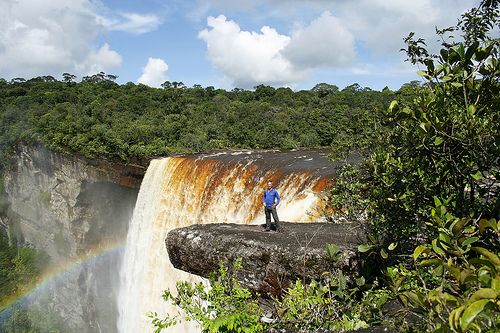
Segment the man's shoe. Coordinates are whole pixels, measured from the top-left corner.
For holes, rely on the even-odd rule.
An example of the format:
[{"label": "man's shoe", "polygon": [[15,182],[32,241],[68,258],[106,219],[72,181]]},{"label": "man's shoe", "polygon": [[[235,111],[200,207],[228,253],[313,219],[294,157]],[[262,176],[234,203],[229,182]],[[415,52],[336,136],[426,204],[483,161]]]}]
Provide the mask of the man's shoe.
[{"label": "man's shoe", "polygon": [[263,231],[265,232],[269,232],[272,230],[267,228]]}]

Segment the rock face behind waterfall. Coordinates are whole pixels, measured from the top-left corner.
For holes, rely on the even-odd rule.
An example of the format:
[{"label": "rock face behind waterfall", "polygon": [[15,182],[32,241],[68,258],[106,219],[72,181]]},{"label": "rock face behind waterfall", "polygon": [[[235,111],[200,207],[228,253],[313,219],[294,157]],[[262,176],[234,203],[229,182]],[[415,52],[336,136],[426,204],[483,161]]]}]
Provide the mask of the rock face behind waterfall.
[{"label": "rock face behind waterfall", "polygon": [[[225,262],[228,266],[238,258],[242,258],[242,269],[237,272],[237,277],[244,287],[264,295],[275,295],[298,279],[309,279],[317,278],[325,271],[335,268],[341,268],[345,273],[360,269],[360,262],[357,258],[355,248],[359,242],[359,238],[352,226],[348,224],[305,223],[284,223],[284,231],[280,233],[263,232],[263,227],[258,225],[222,224],[196,225],[172,230],[167,235],[166,244],[170,260],[176,268],[204,277],[208,277],[210,273],[218,269],[219,262]],[[342,255],[340,259],[334,262],[328,259],[325,248],[327,243],[333,243],[339,246],[342,251]]]},{"label": "rock face behind waterfall", "polygon": [[117,250],[107,251],[125,238],[130,218],[145,168],[126,166],[103,161],[97,162],[73,156],[58,154],[39,146],[20,146],[4,174],[5,187],[9,208],[6,216],[0,217],[0,226],[19,242],[30,245],[49,254],[52,263],[61,267],[64,273],[54,276],[48,288],[50,306],[58,311],[74,332],[116,332],[116,298],[120,254]]}]

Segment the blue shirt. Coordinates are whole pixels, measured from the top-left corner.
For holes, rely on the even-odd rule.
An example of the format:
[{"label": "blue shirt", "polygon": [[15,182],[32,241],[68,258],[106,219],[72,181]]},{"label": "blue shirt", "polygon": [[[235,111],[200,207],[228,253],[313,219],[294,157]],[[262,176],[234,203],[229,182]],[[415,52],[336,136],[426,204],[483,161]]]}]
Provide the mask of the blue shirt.
[{"label": "blue shirt", "polygon": [[280,202],[280,197],[277,191],[273,188],[270,190],[265,189],[263,196],[263,201],[266,205],[266,207],[270,207],[274,204],[278,205]]}]

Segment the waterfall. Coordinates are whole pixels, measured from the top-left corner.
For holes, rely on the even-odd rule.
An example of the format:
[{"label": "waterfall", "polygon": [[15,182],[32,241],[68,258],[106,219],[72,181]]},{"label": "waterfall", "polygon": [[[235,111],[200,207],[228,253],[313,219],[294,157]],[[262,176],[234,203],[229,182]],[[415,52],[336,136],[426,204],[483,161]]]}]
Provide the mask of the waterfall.
[{"label": "waterfall", "polygon": [[[280,220],[293,222],[315,220],[314,208],[318,198],[317,193],[326,186],[325,177],[310,169],[294,167],[296,161],[311,161],[300,154],[293,155],[290,163],[283,161],[279,162],[283,167],[277,168],[275,159],[267,164],[261,162],[267,158],[261,155],[239,157],[235,153],[219,156],[215,155],[209,156],[172,157],[154,160],[150,164],[142,183],[127,236],[126,247],[120,274],[120,289],[118,299],[119,316],[118,321],[118,331],[122,333],[153,332],[151,320],[145,316],[146,312],[155,311],[161,316],[169,311],[161,297],[164,289],[175,289],[176,281],[183,280],[197,281],[201,279],[176,269],[170,264],[164,241],[169,230],[197,223],[236,223],[257,224],[264,223],[264,217],[261,198],[267,180],[272,179],[282,198],[282,202],[278,209]],[[192,323],[184,326],[174,326],[169,332],[199,332]]]}]

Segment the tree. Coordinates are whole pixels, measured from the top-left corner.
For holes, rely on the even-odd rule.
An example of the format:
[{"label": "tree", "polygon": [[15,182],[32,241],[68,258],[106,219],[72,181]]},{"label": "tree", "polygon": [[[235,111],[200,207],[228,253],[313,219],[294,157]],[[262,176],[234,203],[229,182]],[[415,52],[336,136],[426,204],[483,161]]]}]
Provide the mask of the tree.
[{"label": "tree", "polygon": [[19,78],[14,78],[10,80],[10,84],[16,84],[26,82],[26,79],[18,77]]},{"label": "tree", "polygon": [[[498,2],[483,1],[480,6],[464,14],[456,26],[437,31],[443,42],[439,54],[431,54],[423,39],[415,39],[413,32],[406,38],[408,61],[425,67],[418,73],[425,82],[423,87],[416,81],[402,87],[405,91],[398,100],[392,102],[386,116],[391,131],[380,142],[379,149],[361,170],[366,206],[374,231],[387,242],[399,241],[405,243],[415,241],[415,236],[432,237],[434,231],[425,224],[432,219],[429,207],[434,206],[434,196],[449,201],[448,211],[456,217],[478,216],[494,218],[500,215],[500,189],[498,185],[500,177],[500,117],[500,41],[492,33],[499,25]],[[449,42],[448,33],[461,32],[463,40],[456,38]]]},{"label": "tree", "polygon": [[107,74],[103,72],[99,72],[99,73],[87,76],[82,77],[82,82],[93,83],[112,83],[119,77],[111,74]]},{"label": "tree", "polygon": [[320,97],[324,97],[331,94],[339,91],[339,88],[335,85],[333,85],[325,83],[320,83],[316,85],[310,90],[320,95],[318,96]]},{"label": "tree", "polygon": [[165,81],[165,82],[161,84],[161,87],[165,89],[172,88],[172,83],[169,81]]},{"label": "tree", "polygon": [[186,87],[183,82],[181,82],[173,81],[172,84],[172,88],[179,89],[185,89]]},{"label": "tree", "polygon": [[255,99],[259,100],[269,98],[275,95],[275,89],[272,87],[261,84],[261,85],[256,86],[254,87],[255,91]]},{"label": "tree", "polygon": [[[377,150],[363,165],[349,169],[338,175],[330,197],[330,207],[348,216],[354,211],[358,219],[368,212],[367,225],[375,233],[368,236],[369,243],[358,246],[360,253],[376,249],[383,259],[389,259],[387,251],[396,248],[405,255],[389,257],[395,265],[387,268],[385,277],[390,281],[388,288],[376,292],[390,291],[390,297],[400,301],[401,308],[391,320],[398,330],[417,332],[498,332],[500,316],[500,259],[498,254],[500,235],[500,39],[494,36],[499,27],[499,2],[483,0],[480,5],[464,14],[456,26],[436,31],[442,40],[440,53],[432,54],[423,39],[415,39],[413,32],[405,39],[408,61],[423,67],[418,73],[425,83],[413,82],[400,88],[398,99],[391,103],[386,115],[389,131],[381,137]],[[452,33],[460,33],[462,38],[450,38]],[[408,312],[418,319],[406,320]]]},{"label": "tree", "polygon": [[76,80],[76,76],[72,74],[68,73],[64,73],[62,74],[63,80],[64,82],[68,83],[72,83]]}]

